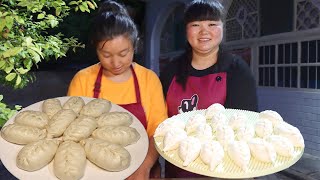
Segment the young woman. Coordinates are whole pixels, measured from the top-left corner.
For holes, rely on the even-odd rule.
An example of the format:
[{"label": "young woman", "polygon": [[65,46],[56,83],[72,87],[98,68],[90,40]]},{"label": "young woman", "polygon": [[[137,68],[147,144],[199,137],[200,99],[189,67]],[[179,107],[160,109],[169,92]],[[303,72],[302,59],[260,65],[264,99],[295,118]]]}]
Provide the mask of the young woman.
[{"label": "young woman", "polygon": [[[100,62],[84,69],[78,72],[71,81],[68,92],[68,96],[84,96],[98,98],[103,98],[108,100],[123,107],[135,115],[146,128],[149,138],[149,148],[146,159],[136,172],[131,175],[128,179],[148,179],[150,171],[153,166],[158,159],[158,155],[154,145],[153,134],[158,124],[167,118],[167,112],[163,95],[160,81],[157,75],[152,71],[141,66],[133,61],[134,52],[137,44],[138,34],[136,26],[123,6],[114,1],[104,1],[101,6],[96,17],[95,17],[91,26],[91,34],[90,38],[91,44],[95,47],[97,56]],[[160,177],[160,170],[157,175],[152,174],[151,177]]]},{"label": "young woman", "polygon": [[[194,0],[187,5],[185,12],[184,19],[188,44],[187,48],[184,54],[168,65],[166,69],[161,74],[160,78],[163,86],[167,104],[169,117],[181,113],[197,109],[203,109],[207,108],[214,103],[219,103],[223,105],[227,108],[233,108],[257,111],[257,101],[255,80],[246,62],[239,57],[231,54],[226,53],[220,48],[220,44],[223,38],[223,7],[218,0]],[[168,178],[184,177],[197,177],[198,175],[187,172],[167,162],[166,161],[165,173]]]}]

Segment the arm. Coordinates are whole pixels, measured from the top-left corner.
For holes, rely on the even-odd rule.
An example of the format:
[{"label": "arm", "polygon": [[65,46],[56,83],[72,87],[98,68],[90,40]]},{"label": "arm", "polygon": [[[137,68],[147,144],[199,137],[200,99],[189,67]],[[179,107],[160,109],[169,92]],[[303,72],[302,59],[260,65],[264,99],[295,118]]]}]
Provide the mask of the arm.
[{"label": "arm", "polygon": [[229,108],[243,109],[245,110],[258,111],[258,102],[256,90],[256,82],[254,77],[248,65],[242,59],[238,58],[237,58],[232,68],[231,69],[230,73],[228,73],[227,92],[227,97],[225,106]]},{"label": "arm", "polygon": [[69,96],[85,96],[85,93],[82,85],[81,80],[79,73],[77,73],[73,78],[70,83],[69,86],[67,94]]},{"label": "arm", "polygon": [[145,108],[146,113],[148,122],[148,126],[147,131],[149,138],[149,147],[146,158],[142,164],[131,176],[127,178],[129,180],[136,179],[138,180],[149,179],[150,173],[150,171],[153,166],[158,159],[159,155],[155,147],[153,135],[155,130],[161,122],[167,118],[167,111],[164,98],[163,96],[162,87],[159,79],[155,73],[152,73],[149,78],[146,79],[146,82],[148,82],[148,96],[147,100],[149,101],[148,104],[149,104],[147,109]]}]

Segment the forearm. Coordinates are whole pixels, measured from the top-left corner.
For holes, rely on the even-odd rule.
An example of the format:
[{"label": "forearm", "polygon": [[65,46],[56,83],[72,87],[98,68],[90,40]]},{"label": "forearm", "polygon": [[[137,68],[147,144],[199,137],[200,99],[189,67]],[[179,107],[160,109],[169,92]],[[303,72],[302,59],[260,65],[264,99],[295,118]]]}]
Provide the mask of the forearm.
[{"label": "forearm", "polygon": [[149,146],[147,154],[145,159],[142,165],[143,166],[146,168],[147,168],[151,169],[152,167],[158,159],[159,155],[156,149],[155,150],[154,139],[155,138],[151,137],[149,139]]}]

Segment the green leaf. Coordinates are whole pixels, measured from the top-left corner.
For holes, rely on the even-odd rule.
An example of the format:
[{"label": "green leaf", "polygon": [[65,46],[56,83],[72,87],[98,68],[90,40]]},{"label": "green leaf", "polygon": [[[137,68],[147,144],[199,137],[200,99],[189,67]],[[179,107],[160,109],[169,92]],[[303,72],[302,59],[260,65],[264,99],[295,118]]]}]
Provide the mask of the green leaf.
[{"label": "green leaf", "polygon": [[21,67],[16,70],[21,74],[24,74],[28,72],[30,70],[26,69],[25,69]]},{"label": "green leaf", "polygon": [[15,86],[18,86],[21,82],[22,81],[21,76],[18,75],[15,83]]},{"label": "green leaf", "polygon": [[24,66],[28,69],[32,69],[31,68],[33,64],[32,60],[30,59],[25,59],[23,62]]},{"label": "green leaf", "polygon": [[77,5],[79,3],[76,1],[72,1],[68,4],[71,5]]},{"label": "green leaf", "polygon": [[59,16],[61,13],[62,9],[63,8],[59,7],[55,9],[57,10],[55,12],[56,16]]},{"label": "green leaf", "polygon": [[8,74],[13,70],[14,66],[11,64],[10,64],[3,70]]},{"label": "green leaf", "polygon": [[0,60],[0,70],[6,63],[6,61],[4,60]]},{"label": "green leaf", "polygon": [[6,25],[5,20],[1,18],[0,19],[0,31],[1,33],[3,29]]},{"label": "green leaf", "polygon": [[11,73],[9,74],[4,78],[8,81],[11,81],[15,78],[17,74],[15,73]]},{"label": "green leaf", "polygon": [[38,13],[37,19],[43,19],[45,16],[45,14],[43,13],[39,14]]},{"label": "green leaf", "polygon": [[27,50],[30,54],[32,57],[32,59],[35,60],[33,61],[37,63],[41,61],[41,59],[38,53],[32,49],[27,49]]},{"label": "green leaf", "polygon": [[52,28],[53,28],[59,24],[60,23],[56,20],[51,20],[49,21]]},{"label": "green leaf", "polygon": [[30,37],[26,37],[24,43],[26,44],[22,44],[28,47],[31,46],[33,46],[32,41],[34,40]]},{"label": "green leaf", "polygon": [[12,48],[7,50],[2,53],[3,57],[5,58],[17,55],[19,53],[23,50],[23,47],[14,47]]},{"label": "green leaf", "polygon": [[8,29],[12,29],[13,24],[14,20],[13,22],[13,17],[11,16],[6,16],[5,20],[6,22],[5,21],[6,26]]},{"label": "green leaf", "polygon": [[0,95],[0,101],[4,100],[3,99],[3,95]]}]

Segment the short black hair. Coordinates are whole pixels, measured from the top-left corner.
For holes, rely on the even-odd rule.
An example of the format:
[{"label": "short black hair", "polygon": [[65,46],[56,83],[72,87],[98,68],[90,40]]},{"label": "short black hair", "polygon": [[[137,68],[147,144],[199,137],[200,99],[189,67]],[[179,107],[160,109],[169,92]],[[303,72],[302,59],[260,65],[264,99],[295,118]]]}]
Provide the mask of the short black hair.
[{"label": "short black hair", "polygon": [[138,40],[138,31],[136,25],[128,14],[128,13],[124,6],[114,1],[108,0],[101,3],[97,14],[93,19],[90,29],[91,29],[89,39],[90,37],[90,43],[95,47],[97,47],[98,43],[102,41],[107,41],[112,39],[118,36],[124,35],[128,37],[131,41],[134,48],[135,48]]},{"label": "short black hair", "polygon": [[194,0],[187,4],[184,15],[184,21],[185,25],[189,23],[194,21],[198,21],[213,20],[213,21],[224,20],[224,8],[221,3],[217,0]]}]

